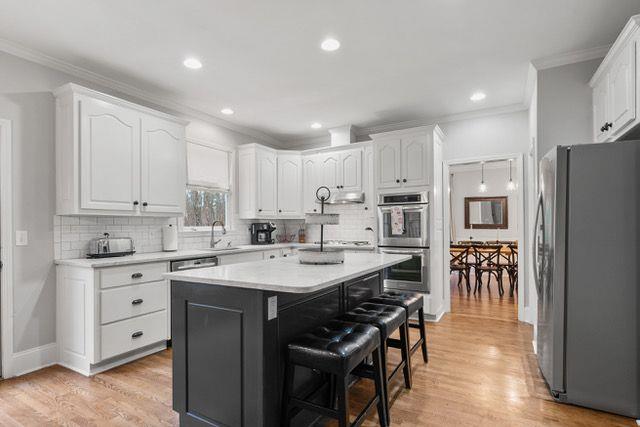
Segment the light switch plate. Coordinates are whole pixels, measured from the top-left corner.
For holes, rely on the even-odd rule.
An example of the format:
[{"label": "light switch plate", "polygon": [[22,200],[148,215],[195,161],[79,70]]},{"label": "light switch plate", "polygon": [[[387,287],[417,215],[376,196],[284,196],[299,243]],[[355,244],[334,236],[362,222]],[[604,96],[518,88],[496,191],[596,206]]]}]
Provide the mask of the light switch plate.
[{"label": "light switch plate", "polygon": [[271,320],[276,318],[277,316],[277,296],[273,296],[268,298],[268,301],[267,320]]},{"label": "light switch plate", "polygon": [[24,230],[16,230],[15,235],[15,242],[16,246],[27,246],[28,244],[28,231]]}]

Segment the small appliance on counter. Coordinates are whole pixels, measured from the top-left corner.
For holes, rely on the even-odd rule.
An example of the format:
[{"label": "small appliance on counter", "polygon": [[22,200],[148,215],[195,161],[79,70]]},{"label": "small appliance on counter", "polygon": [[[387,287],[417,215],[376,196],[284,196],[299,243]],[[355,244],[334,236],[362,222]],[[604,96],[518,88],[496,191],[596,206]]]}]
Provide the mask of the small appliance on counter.
[{"label": "small appliance on counter", "polygon": [[[320,248],[301,248],[298,250],[299,262],[303,264],[339,264],[344,262],[344,250],[336,248],[324,248],[324,225],[335,225],[339,224],[339,214],[332,214],[324,213],[325,203],[331,196],[331,192],[328,187],[322,186],[316,190],[316,198],[320,201],[321,207],[321,213],[307,213],[305,216],[305,224],[320,225]],[[322,190],[326,190],[326,194],[320,194]]]},{"label": "small appliance on counter", "polygon": [[133,239],[129,237],[110,238],[109,233],[104,233],[102,237],[91,239],[89,243],[87,257],[90,258],[97,258],[116,257],[120,256],[131,255],[135,253],[135,249]]},{"label": "small appliance on counter", "polygon": [[163,251],[178,251],[178,237],[177,228],[173,224],[169,224],[162,227],[162,241]]},{"label": "small appliance on counter", "polygon": [[273,223],[252,223],[250,228],[251,238],[251,245],[257,245],[274,244],[275,240],[271,234],[277,229]]}]

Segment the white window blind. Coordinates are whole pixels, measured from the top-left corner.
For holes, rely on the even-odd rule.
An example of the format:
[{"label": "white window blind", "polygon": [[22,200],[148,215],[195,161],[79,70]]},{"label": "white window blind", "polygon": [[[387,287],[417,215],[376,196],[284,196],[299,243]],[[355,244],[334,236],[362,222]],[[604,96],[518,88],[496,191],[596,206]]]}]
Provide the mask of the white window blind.
[{"label": "white window blind", "polygon": [[228,191],[230,187],[230,153],[227,151],[198,143],[189,141],[187,144],[187,155],[188,185]]}]

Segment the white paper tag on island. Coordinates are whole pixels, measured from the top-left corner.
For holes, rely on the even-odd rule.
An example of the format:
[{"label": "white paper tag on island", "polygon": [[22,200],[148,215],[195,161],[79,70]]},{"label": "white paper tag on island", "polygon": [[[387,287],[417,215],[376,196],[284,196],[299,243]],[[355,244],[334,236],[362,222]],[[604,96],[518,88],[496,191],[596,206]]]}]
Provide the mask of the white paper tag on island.
[{"label": "white paper tag on island", "polygon": [[267,316],[267,320],[271,320],[276,318],[277,316],[277,296],[273,296],[268,298]]}]

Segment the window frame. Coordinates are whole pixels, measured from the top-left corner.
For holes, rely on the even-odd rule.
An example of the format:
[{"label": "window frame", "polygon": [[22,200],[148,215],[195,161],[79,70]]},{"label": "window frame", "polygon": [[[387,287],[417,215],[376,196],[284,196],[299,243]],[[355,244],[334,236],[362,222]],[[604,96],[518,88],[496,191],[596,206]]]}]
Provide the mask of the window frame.
[{"label": "window frame", "polygon": [[[187,185],[185,189],[185,199],[186,197],[186,190],[194,190],[223,193],[226,195],[224,219],[225,227],[226,231],[231,231],[230,217],[231,219],[230,210],[231,191],[229,191],[192,185]],[[211,226],[188,226],[184,224],[184,214],[179,219],[180,229],[182,232],[191,233],[205,233],[209,234],[211,230]],[[222,231],[222,226],[216,225],[214,228],[215,231]]]}]

